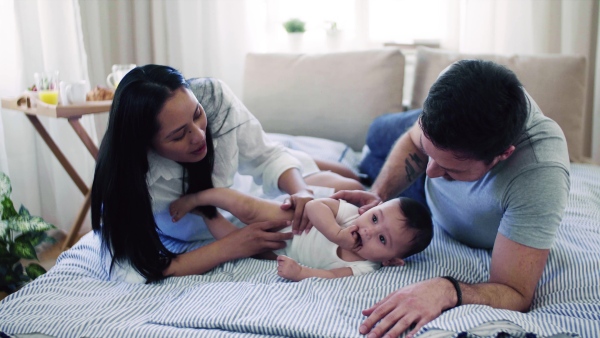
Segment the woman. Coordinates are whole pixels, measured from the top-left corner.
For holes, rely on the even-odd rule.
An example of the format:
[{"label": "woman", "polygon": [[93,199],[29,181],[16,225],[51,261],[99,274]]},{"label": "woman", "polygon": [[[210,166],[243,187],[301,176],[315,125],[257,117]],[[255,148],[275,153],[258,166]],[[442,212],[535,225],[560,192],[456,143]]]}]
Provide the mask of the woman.
[{"label": "woman", "polygon": [[[299,172],[302,164],[281,146],[268,140],[259,123],[223,83],[212,79],[193,79],[188,83],[178,71],[167,66],[147,65],[132,70],[119,82],[111,108],[107,130],[101,145],[92,188],[92,225],[95,232],[101,236],[103,247],[110,255],[110,270],[116,267],[117,279],[154,281],[170,275],[201,274],[224,262],[284,247],[284,240],[291,238],[291,234],[271,232],[284,226],[283,222],[267,222],[252,224],[206,246],[178,255],[164,245],[159,234],[168,238],[184,241],[195,241],[211,238],[200,215],[189,214],[176,224],[172,223],[168,211],[168,205],[183,194],[197,192],[208,188],[232,186],[235,172],[253,176],[256,183],[261,184],[266,193],[281,190],[290,194],[289,202],[282,205],[284,209],[295,208],[294,224],[297,232],[310,226],[307,219],[302,217],[303,206],[314,197]],[[215,207],[201,207],[196,210],[209,217],[217,215]]]}]

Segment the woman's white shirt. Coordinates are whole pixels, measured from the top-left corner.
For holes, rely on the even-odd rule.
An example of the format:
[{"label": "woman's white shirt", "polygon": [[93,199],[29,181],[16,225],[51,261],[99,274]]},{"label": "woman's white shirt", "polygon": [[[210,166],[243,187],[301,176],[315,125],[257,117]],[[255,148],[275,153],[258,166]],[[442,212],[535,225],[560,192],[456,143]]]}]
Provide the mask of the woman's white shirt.
[{"label": "woman's white shirt", "polygon": [[[236,173],[252,176],[255,183],[261,185],[265,194],[278,195],[282,193],[278,187],[278,179],[287,169],[296,168],[302,173],[303,166],[299,160],[287,151],[283,145],[269,140],[258,121],[237,98],[225,84],[217,80],[213,80],[216,96],[222,97],[228,110],[227,119],[219,119],[219,125],[215,126],[212,119],[208,121],[212,128],[219,128],[213,131],[214,137],[215,160],[212,178],[214,187],[229,187],[233,185]],[[184,241],[192,241],[203,240],[212,238],[201,216],[189,213],[176,223],[172,223],[172,218],[169,212],[169,205],[183,194],[187,187],[183,185],[183,168],[179,163],[165,158],[150,149],[148,153],[149,171],[146,178],[152,202],[153,211],[157,225],[164,235]]]}]

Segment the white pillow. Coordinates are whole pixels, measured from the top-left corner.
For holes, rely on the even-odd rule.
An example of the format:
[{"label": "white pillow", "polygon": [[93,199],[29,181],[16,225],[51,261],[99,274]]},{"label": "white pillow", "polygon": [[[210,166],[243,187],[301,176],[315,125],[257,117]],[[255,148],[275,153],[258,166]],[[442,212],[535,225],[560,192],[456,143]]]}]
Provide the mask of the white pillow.
[{"label": "white pillow", "polygon": [[266,132],[318,137],[330,139],[348,144],[355,150],[360,150],[364,144],[368,127],[374,118],[385,113],[402,111],[402,98],[404,78],[404,57],[399,50],[390,48],[367,51],[324,54],[247,54],[244,78],[243,102],[258,119]]}]

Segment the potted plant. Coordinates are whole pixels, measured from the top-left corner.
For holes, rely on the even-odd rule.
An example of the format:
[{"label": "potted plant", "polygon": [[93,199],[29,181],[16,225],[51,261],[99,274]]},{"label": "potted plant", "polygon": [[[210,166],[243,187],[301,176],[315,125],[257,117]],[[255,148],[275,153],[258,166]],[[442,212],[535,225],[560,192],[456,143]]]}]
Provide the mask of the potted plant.
[{"label": "potted plant", "polygon": [[29,211],[22,205],[17,213],[10,197],[12,189],[9,177],[0,171],[0,299],[7,295],[16,291],[28,282],[47,272],[42,266],[34,262],[26,263],[22,260],[38,260],[35,248],[43,242],[55,242],[54,238],[48,236],[47,231],[56,227],[52,224],[45,222],[42,218],[30,215]]},{"label": "potted plant", "polygon": [[326,21],[325,26],[327,46],[330,51],[339,51],[341,48],[341,42],[342,38],[341,31],[335,21]]},{"label": "potted plant", "polygon": [[302,37],[305,30],[305,23],[297,18],[293,18],[283,23],[283,26],[288,33],[289,42],[290,46],[290,51],[297,53],[301,51],[302,47]]},{"label": "potted plant", "polygon": [[305,31],[305,23],[297,18],[293,18],[283,23],[283,25],[285,29],[288,33],[304,33]]}]

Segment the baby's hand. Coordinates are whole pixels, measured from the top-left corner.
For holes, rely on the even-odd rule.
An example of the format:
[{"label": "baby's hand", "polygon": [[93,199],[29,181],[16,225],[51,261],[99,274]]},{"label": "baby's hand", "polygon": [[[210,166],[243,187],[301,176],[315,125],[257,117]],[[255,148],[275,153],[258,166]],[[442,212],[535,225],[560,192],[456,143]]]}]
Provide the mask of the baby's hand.
[{"label": "baby's hand", "polygon": [[358,226],[354,224],[340,230],[338,234],[336,239],[336,243],[343,249],[348,250],[354,250],[359,244]]},{"label": "baby's hand", "polygon": [[193,201],[193,195],[184,195],[170,204],[169,211],[173,222],[177,222],[186,215],[189,211],[193,210],[196,206]]},{"label": "baby's hand", "polygon": [[301,280],[300,275],[303,267],[299,265],[296,261],[289,257],[282,255],[277,256],[278,270],[278,275],[284,278],[297,282]]}]

